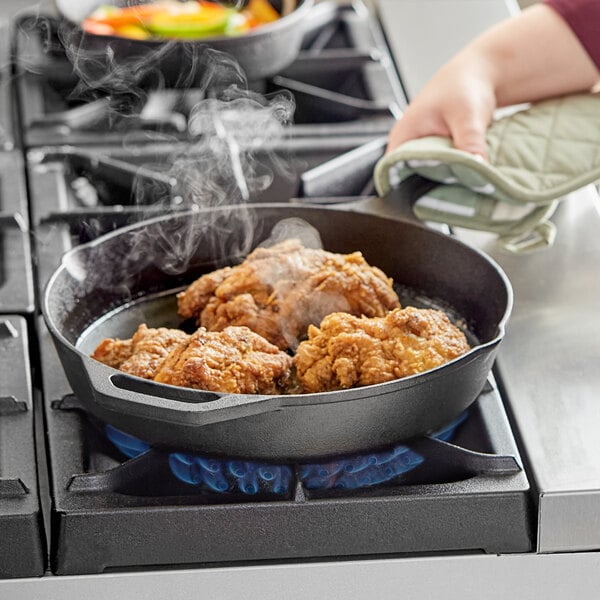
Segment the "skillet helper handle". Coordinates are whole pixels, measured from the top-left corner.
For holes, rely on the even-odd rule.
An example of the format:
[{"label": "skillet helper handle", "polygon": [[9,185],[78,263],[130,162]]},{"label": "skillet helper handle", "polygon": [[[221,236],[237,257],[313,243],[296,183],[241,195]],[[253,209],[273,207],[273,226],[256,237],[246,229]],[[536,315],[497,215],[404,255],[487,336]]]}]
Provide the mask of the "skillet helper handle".
[{"label": "skillet helper handle", "polygon": [[[301,186],[300,193],[302,197],[314,197],[345,196],[349,197],[356,196],[356,189],[363,189],[361,195],[370,193],[373,182],[373,173],[376,166],[384,154],[388,140],[387,136],[382,136],[353,149],[303,173],[300,182]],[[396,209],[401,211],[406,218],[417,219],[411,210],[419,198],[440,184],[416,175],[404,181],[400,187],[386,190],[386,197],[393,200]]]},{"label": "skillet helper handle", "polygon": [[144,419],[164,420],[192,426],[201,426],[276,411],[281,407],[281,397],[250,394],[227,394],[184,388],[147,381],[122,373],[115,374],[112,368],[94,364],[89,366],[87,374],[93,391],[94,401],[104,409],[134,416]]},{"label": "skillet helper handle", "polygon": [[367,181],[371,180],[374,167],[383,155],[387,144],[387,137],[380,137],[342,154],[303,173],[300,180],[300,195],[311,197],[344,196],[354,196],[357,188],[364,187]]}]

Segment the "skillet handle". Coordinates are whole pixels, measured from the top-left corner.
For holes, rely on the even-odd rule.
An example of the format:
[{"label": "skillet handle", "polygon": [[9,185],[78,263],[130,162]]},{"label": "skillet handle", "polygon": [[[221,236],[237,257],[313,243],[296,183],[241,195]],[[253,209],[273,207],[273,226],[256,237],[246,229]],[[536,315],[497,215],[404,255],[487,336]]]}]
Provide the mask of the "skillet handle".
[{"label": "skillet handle", "polygon": [[114,373],[114,370],[103,365],[89,365],[88,376],[94,401],[101,409],[146,419],[165,421],[193,426],[199,426],[271,412],[279,410],[282,404],[282,397],[250,394],[225,394],[185,388],[148,381],[122,373]]}]

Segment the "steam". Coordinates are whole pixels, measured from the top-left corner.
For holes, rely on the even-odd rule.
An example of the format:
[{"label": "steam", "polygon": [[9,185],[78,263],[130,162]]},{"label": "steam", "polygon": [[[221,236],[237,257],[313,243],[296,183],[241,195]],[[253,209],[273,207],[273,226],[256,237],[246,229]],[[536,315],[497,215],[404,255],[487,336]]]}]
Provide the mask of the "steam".
[{"label": "steam", "polygon": [[[157,199],[155,182],[147,179],[139,179],[135,192],[138,205],[168,213],[175,209],[202,212],[202,217],[166,221],[152,229],[154,237],[159,231],[160,253],[154,257],[160,260],[160,268],[168,273],[179,273],[186,270],[199,245],[213,248],[215,256],[244,254],[251,250],[255,224],[251,203],[254,196],[269,187],[273,180],[274,155],[263,152],[266,146],[284,135],[286,126],[291,120],[294,108],[293,98],[287,92],[268,98],[235,84],[222,88],[222,83],[239,75],[239,70],[229,57],[213,50],[207,50],[204,62],[206,68],[201,86],[207,96],[193,107],[189,122],[189,132],[194,141],[182,152],[173,156],[169,165],[154,166],[154,170],[162,173],[171,181],[175,182],[169,193]],[[148,242],[145,231],[141,229],[136,247],[144,249]],[[206,209],[230,207],[227,211],[212,213]],[[258,159],[259,150],[263,159]]]},{"label": "steam", "polygon": [[[79,31],[68,28],[61,29],[61,38],[79,81],[72,92],[72,97],[88,97],[107,98],[113,119],[133,117],[151,93],[155,97],[158,91],[186,90],[195,101],[189,112],[187,123],[188,144],[178,143],[176,151],[162,164],[146,164],[140,167],[133,191],[133,200],[145,219],[168,214],[173,218],[153,219],[151,226],[131,230],[126,254],[117,256],[100,256],[94,251],[94,265],[104,265],[87,274],[100,286],[130,281],[140,270],[151,264],[172,276],[185,272],[198,254],[218,256],[242,256],[252,249],[255,225],[252,204],[255,197],[271,185],[275,169],[286,172],[286,165],[268,149],[286,134],[286,128],[292,121],[295,105],[289,91],[268,96],[251,90],[238,64],[231,56],[203,45],[168,42],[145,47],[145,52],[124,54],[121,48],[110,44],[94,45],[94,36],[81,36]],[[72,273],[81,279],[82,263],[71,258],[67,268],[74,266]],[[123,142],[126,149],[129,143],[125,135]],[[97,280],[106,276],[107,282]]]},{"label": "steam", "polygon": [[267,248],[271,247],[289,239],[298,239],[305,248],[322,249],[322,243],[320,234],[317,229],[302,219],[298,218],[287,218],[280,221],[274,226],[268,238],[266,238],[259,246]]}]

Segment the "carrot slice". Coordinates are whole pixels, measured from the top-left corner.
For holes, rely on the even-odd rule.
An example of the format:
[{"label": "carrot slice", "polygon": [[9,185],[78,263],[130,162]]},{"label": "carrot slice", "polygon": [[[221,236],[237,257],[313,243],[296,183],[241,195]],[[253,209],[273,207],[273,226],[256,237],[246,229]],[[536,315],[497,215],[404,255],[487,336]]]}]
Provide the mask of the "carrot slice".
[{"label": "carrot slice", "polygon": [[279,13],[273,7],[268,0],[250,0],[248,5],[245,10],[249,13],[259,22],[263,24],[272,22],[278,20],[280,17]]}]

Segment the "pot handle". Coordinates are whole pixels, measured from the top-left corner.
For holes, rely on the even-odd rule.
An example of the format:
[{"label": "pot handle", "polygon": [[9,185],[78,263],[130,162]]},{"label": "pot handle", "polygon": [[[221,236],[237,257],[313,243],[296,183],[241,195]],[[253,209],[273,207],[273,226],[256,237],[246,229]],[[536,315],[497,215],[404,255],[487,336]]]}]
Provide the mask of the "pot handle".
[{"label": "pot handle", "polygon": [[95,365],[87,370],[95,402],[104,409],[146,419],[159,420],[193,426],[199,426],[281,410],[283,400],[282,396],[273,396],[253,394],[228,394],[185,388],[153,382],[122,373],[114,373],[114,370],[103,365]]}]

